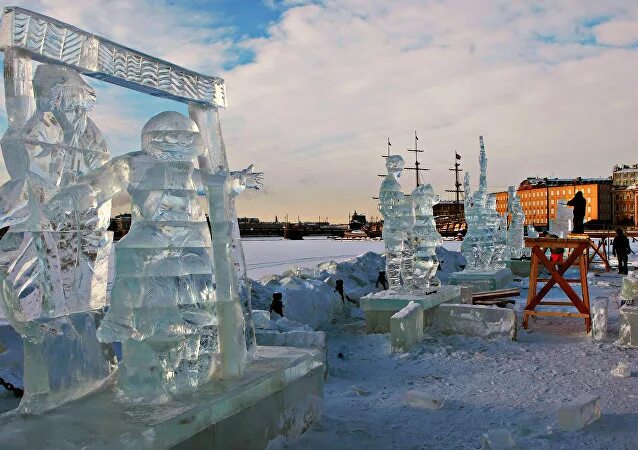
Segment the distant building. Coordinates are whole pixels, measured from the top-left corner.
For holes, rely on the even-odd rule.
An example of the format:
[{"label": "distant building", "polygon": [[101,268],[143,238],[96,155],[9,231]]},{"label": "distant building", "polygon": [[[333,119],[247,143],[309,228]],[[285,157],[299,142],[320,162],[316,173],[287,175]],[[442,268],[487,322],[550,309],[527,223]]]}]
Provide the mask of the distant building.
[{"label": "distant building", "polygon": [[[587,202],[585,221],[603,224],[612,224],[612,178],[578,178],[574,179],[544,178],[529,177],[521,183],[517,190],[526,219],[526,225],[548,226],[548,213],[551,220],[555,219],[558,200],[570,200],[578,190],[582,192]],[[497,211],[502,214],[506,213],[508,196],[507,192],[496,192]]]},{"label": "distant building", "polygon": [[621,225],[638,226],[638,164],[630,165],[615,166],[613,169],[612,181],[613,185],[613,195],[612,199],[613,205],[613,223],[616,225]]}]

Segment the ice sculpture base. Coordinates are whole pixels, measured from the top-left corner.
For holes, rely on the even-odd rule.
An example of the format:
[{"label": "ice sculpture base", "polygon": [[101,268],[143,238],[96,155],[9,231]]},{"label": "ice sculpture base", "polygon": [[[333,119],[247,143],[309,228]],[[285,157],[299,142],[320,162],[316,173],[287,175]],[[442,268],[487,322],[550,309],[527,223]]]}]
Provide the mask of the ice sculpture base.
[{"label": "ice sculpture base", "polygon": [[407,292],[398,292],[389,290],[365,296],[360,299],[360,307],[364,310],[366,321],[366,333],[390,333],[390,318],[396,313],[404,308],[412,301],[421,305],[423,309],[424,319],[424,323],[429,323],[430,310],[442,303],[460,301],[460,286],[442,286],[435,288],[432,288],[436,291],[427,295]]},{"label": "ice sculpture base", "polygon": [[473,293],[488,292],[505,288],[507,285],[513,281],[513,275],[511,269],[504,268],[497,271],[483,272],[466,272],[468,271],[455,272],[450,275],[448,282],[452,285],[463,285],[472,287]]},{"label": "ice sculpture base", "polygon": [[259,357],[248,363],[245,375],[237,379],[209,382],[193,394],[172,402],[158,405],[139,405],[122,403],[113,389],[107,389],[37,416],[23,416],[13,411],[0,416],[0,448],[24,449],[31,448],[100,449],[181,449],[196,448],[219,449],[263,449],[273,440],[281,436],[293,438],[302,433],[321,413],[323,389],[323,362],[318,350],[275,347],[259,347]]},{"label": "ice sculpture base", "polygon": [[518,259],[509,259],[505,261],[506,267],[512,271],[513,275],[523,278],[529,277],[530,274],[531,260],[527,259],[520,260]]}]

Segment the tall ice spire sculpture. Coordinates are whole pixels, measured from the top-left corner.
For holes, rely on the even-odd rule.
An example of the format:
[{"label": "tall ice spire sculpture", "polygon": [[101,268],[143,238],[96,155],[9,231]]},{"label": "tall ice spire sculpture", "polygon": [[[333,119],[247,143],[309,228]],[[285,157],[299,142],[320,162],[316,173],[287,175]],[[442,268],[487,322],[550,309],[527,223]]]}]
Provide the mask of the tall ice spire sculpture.
[{"label": "tall ice spire sculpture", "polygon": [[464,182],[465,198],[465,218],[467,226],[467,231],[461,246],[461,251],[466,260],[466,268],[461,272],[455,272],[450,277],[450,284],[463,284],[472,286],[475,291],[488,291],[502,288],[512,280],[512,274],[510,270],[504,268],[503,257],[506,246],[506,225],[497,213],[495,196],[487,193],[487,158],[483,136],[479,136],[480,152],[479,158],[480,170],[479,187],[473,194],[471,190],[469,173],[465,174]]}]

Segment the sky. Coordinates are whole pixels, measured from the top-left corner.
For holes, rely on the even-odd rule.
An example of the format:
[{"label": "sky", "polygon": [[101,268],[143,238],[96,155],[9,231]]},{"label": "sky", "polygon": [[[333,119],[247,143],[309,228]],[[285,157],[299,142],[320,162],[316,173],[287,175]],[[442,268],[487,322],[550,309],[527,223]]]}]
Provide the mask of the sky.
[{"label": "sky", "polygon": [[[264,173],[264,190],[242,194],[238,202],[239,215],[271,220],[276,216],[314,220],[319,217],[343,223],[354,209],[377,216],[374,196],[378,195],[388,136],[394,153],[402,154],[411,165],[414,156],[404,150],[414,145],[414,130],[419,136],[421,166],[432,169],[422,176],[445,199],[453,196],[443,191],[453,188],[454,151],[461,155],[461,168],[472,173],[474,186],[478,181],[478,135],[484,135],[488,158],[488,184],[491,191],[502,191],[530,176],[585,177],[610,177],[613,164],[638,162],[638,92],[635,79],[638,72],[638,1],[630,0],[501,1],[497,0],[324,0],[205,0],[185,1],[149,0],[123,1],[83,0],[80,8],[76,0],[34,0],[17,4],[144,52],[203,73],[225,78],[229,107],[220,113],[231,169],[239,170],[253,163]],[[90,116],[105,134],[112,156],[139,149],[139,133],[146,120],[164,109],[186,113],[186,105],[137,93],[88,78],[97,91],[97,106]],[[406,173],[401,180],[406,193],[414,189],[414,173]],[[4,95],[0,95],[0,128],[6,129]],[[6,171],[0,161],[0,181],[7,181]]]}]

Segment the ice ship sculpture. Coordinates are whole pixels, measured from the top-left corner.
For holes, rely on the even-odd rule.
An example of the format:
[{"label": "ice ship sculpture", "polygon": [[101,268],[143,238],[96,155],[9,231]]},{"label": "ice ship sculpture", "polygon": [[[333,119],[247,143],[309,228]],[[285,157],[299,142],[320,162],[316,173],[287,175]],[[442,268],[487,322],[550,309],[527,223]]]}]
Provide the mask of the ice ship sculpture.
[{"label": "ice ship sculpture", "polygon": [[77,210],[75,214],[51,220],[45,214],[46,205],[59,190],[74,183],[80,176],[89,174],[107,161],[109,154],[101,132],[88,116],[95,102],[95,92],[74,69],[50,64],[39,65],[32,78],[32,61],[15,51],[10,49],[5,55],[5,79],[6,103],[9,126],[1,141],[3,157],[11,179],[0,188],[0,227],[11,227],[0,242],[0,307],[12,325],[24,337],[25,371],[25,395],[20,406],[22,412],[41,412],[99,387],[115,369],[115,357],[111,347],[100,344],[95,338],[95,330],[106,302],[106,286],[108,274],[108,261],[113,235],[107,231],[110,215],[110,201],[93,210]]},{"label": "ice ship sculpture", "polygon": [[436,227],[433,212],[433,206],[439,202],[439,197],[434,191],[430,183],[419,186],[412,191],[411,198],[414,209],[415,223],[410,235],[414,252],[414,262],[413,283],[417,291],[423,291],[441,285],[440,280],[435,276],[439,265],[439,261],[436,254],[436,247],[442,244],[442,238]]},{"label": "ice ship sculpture", "polygon": [[506,256],[511,259],[521,259],[523,256],[525,248],[524,237],[524,231],[525,215],[523,211],[520,199],[516,191],[515,186],[509,186],[508,191],[508,212],[510,219],[509,226],[507,232],[507,245]]},{"label": "ice ship sculpture", "polygon": [[478,190],[472,193],[470,185],[470,176],[467,172],[464,179],[465,199],[465,217],[467,225],[467,231],[461,246],[461,251],[467,262],[465,272],[484,272],[493,270],[492,263],[495,252],[494,242],[496,233],[494,219],[491,209],[488,204],[487,181],[487,159],[482,135],[480,139],[480,177]]},{"label": "ice ship sculpture", "polygon": [[[117,186],[131,185],[138,219],[135,233],[149,238],[136,246],[131,238],[118,254],[138,252],[131,260],[120,260],[120,284],[114,291],[116,298],[129,299],[137,288],[138,299],[161,298],[159,291],[170,285],[188,298],[202,300],[195,306],[188,301],[166,308],[145,308],[143,301],[130,322],[118,322],[116,300],[111,317],[100,334],[105,341],[117,335],[130,335],[124,350],[142,367],[159,352],[167,366],[176,368],[174,383],[194,384],[193,369],[210,377],[209,358],[200,358],[218,345],[214,375],[224,378],[241,375],[247,358],[256,352],[250,305],[250,287],[246,275],[234,203],[235,194],[248,187],[258,187],[260,175],[250,169],[234,174],[229,171],[217,109],[226,106],[224,81],[196,73],[22,8],[7,7],[0,23],[0,50],[5,51],[5,85],[9,127],[2,141],[2,151],[11,178],[0,194],[0,224],[11,228],[0,244],[0,303],[6,316],[25,339],[25,402],[33,396],[47,396],[38,406],[45,409],[93,391],[113,372],[112,350],[95,339],[99,310],[105,303],[105,266],[101,263],[109,252],[110,239],[105,231],[110,211],[108,199]],[[87,116],[96,98],[92,88],[82,80],[82,74],[144,93],[187,103],[191,120],[185,129],[147,129],[144,155],[122,157],[107,164],[108,154],[99,130]],[[208,198],[212,231],[212,262],[204,263],[203,254],[210,255],[210,249],[195,245],[197,233],[183,224],[199,220],[202,211],[196,209],[188,166],[180,152],[196,152],[196,130],[201,141],[197,158],[201,181],[198,194]],[[196,269],[208,270],[209,283],[193,279],[177,287],[169,283],[176,276],[201,275]],[[152,341],[155,354],[142,355],[141,346]],[[217,321],[217,344],[204,341],[214,333],[215,317]],[[96,183],[97,192],[87,191],[88,179]],[[32,60],[42,63],[32,78]],[[183,257],[157,259],[173,251]],[[147,285],[151,277],[165,277],[152,286]],[[184,351],[174,351],[176,339]],[[179,387],[169,386],[164,391],[179,391]],[[133,281],[134,269],[141,279]],[[173,220],[177,231],[170,232]],[[166,121],[177,123],[175,116]],[[59,194],[64,187],[68,195]]]},{"label": "ice ship sculpture", "polygon": [[404,166],[404,159],[398,155],[389,155],[386,160],[386,166],[388,173],[381,185],[379,196],[379,209],[384,219],[384,225],[382,233],[386,251],[386,273],[390,290],[408,289],[412,287],[412,280],[414,268],[414,251],[408,236],[414,224],[414,215],[411,202],[404,194],[398,181]]}]

